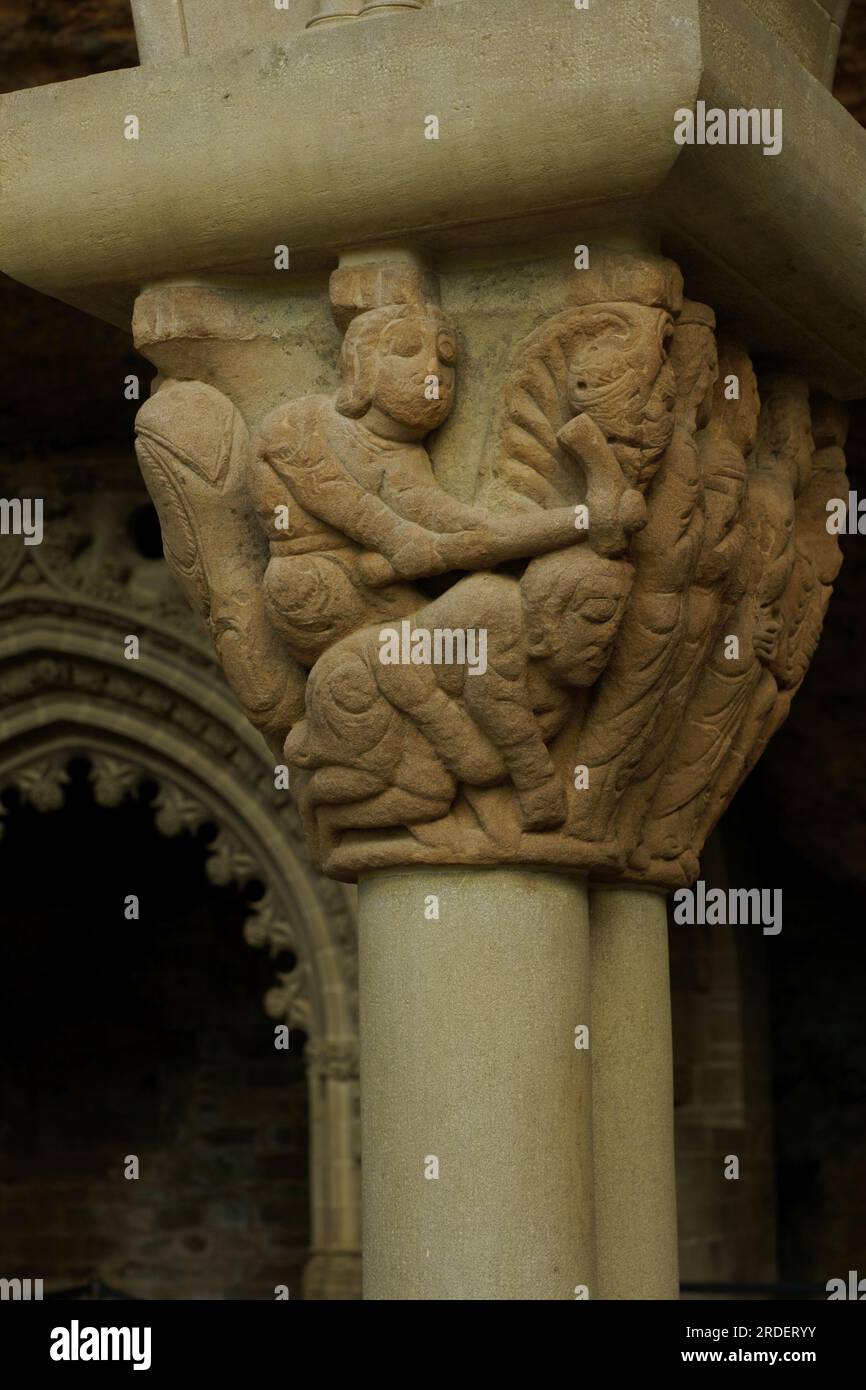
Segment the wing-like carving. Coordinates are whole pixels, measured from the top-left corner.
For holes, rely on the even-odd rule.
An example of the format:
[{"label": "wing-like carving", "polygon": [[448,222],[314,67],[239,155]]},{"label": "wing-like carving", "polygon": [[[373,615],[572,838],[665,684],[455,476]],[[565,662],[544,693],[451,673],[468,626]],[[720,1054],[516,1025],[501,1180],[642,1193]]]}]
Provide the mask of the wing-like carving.
[{"label": "wing-like carving", "polygon": [[267,616],[263,583],[268,550],[256,520],[249,491],[249,434],[239,411],[223,394],[205,383],[166,380],[138,412],[136,449],[143,475],[160,517],[167,563],[207,627],[227,678],[251,722],[280,750],[290,727],[303,711],[305,673],[286,651]]}]

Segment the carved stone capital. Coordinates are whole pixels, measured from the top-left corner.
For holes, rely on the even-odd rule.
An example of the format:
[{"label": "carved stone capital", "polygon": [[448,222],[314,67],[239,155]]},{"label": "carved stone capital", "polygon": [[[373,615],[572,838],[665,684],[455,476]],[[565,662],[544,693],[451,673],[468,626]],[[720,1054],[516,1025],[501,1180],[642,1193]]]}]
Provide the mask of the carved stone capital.
[{"label": "carved stone capital", "polygon": [[[238,309],[206,288],[147,292],[136,311],[142,345],[164,373],[160,387],[138,416],[138,458],[162,520],[168,562],[206,624],[237,698],[290,771],[313,857],[332,876],[350,879],[370,869],[417,864],[525,864],[570,868],[609,880],[676,886],[694,878],[703,841],[787,712],[815,649],[841,555],[826,525],[826,501],[844,493],[844,413],[798,376],[755,372],[746,347],[717,330],[712,308],[684,299],[677,265],[650,253],[595,251],[586,268],[524,274],[528,303],[488,282],[474,298],[455,275],[441,296],[437,278],[411,254],[347,261],[330,278],[331,313],[343,336],[332,351],[315,306],[285,305],[275,330],[238,331]],[[257,331],[273,362],[274,342],[297,367],[282,380],[270,364],[258,394],[249,389],[251,355],[232,354],[233,333],[247,350]],[[208,379],[189,380],[190,339],[198,336]]]}]

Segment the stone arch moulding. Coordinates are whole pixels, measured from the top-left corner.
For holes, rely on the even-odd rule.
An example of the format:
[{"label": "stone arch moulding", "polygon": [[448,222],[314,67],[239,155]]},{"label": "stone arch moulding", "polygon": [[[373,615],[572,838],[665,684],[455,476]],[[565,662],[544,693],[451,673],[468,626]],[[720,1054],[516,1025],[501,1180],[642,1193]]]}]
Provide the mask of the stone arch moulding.
[{"label": "stone arch moulding", "polygon": [[[78,755],[88,759],[95,800],[102,806],[118,806],[146,780],[158,784],[153,806],[157,830],[169,836],[213,822],[218,831],[207,847],[207,875],[216,884],[260,880],[266,888],[243,927],[247,942],[272,954],[292,950],[298,963],[280,976],[264,1000],[268,1016],[305,1030],[310,1119],[311,1255],[304,1274],[306,1298],[358,1298],[360,1282],[357,1008],[355,912],[350,890],[317,874],[307,861],[299,819],[288,793],[274,788],[274,762],[265,745],[240,714],[202,640],[189,625],[133,616],[122,602],[71,586],[43,558],[21,548],[0,577],[0,793],[14,786],[28,803],[45,812],[63,806],[68,762]],[[140,638],[140,659],[125,659],[123,638],[133,632]]]}]

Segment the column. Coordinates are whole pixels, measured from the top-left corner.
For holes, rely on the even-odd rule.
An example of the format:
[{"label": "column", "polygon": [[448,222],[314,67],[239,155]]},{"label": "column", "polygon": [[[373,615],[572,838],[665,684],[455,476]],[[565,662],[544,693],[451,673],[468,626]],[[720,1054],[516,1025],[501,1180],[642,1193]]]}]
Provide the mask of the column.
[{"label": "column", "polygon": [[673,1111],[673,1073],[666,901],[663,894],[642,889],[596,888],[590,894],[591,934],[593,1118],[598,1297],[604,1299],[675,1299],[679,1297]]},{"label": "column", "polygon": [[366,1300],[568,1300],[593,1294],[594,1270],[590,1053],[575,1046],[575,1030],[589,1021],[589,928],[585,885],[579,878],[511,869],[437,869],[374,873],[362,879],[359,895],[362,1137],[363,1285]]}]

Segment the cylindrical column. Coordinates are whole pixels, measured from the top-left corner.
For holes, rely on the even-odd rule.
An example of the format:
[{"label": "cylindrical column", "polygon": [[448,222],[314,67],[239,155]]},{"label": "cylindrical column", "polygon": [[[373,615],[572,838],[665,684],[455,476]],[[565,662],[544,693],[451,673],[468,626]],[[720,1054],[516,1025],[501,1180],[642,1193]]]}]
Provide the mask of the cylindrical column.
[{"label": "cylindrical column", "polygon": [[189,46],[182,0],[131,0],[133,20],[141,65],[155,65],[172,62],[189,55]]},{"label": "cylindrical column", "polygon": [[514,869],[444,869],[431,867],[370,874],[359,885],[359,910],[364,1298],[386,1300],[568,1300],[594,1293],[590,1052],[576,1044],[589,1020],[589,938],[586,888],[582,881],[563,875]]},{"label": "cylindrical column", "polygon": [[597,1255],[597,1297],[604,1299],[675,1299],[679,1298],[673,1118],[673,1076],[666,904],[662,893],[643,889],[598,888],[590,893],[591,929],[593,1116]]}]

